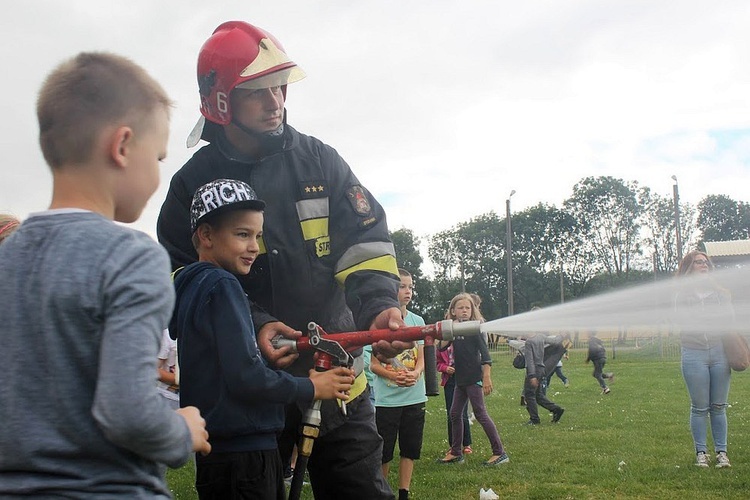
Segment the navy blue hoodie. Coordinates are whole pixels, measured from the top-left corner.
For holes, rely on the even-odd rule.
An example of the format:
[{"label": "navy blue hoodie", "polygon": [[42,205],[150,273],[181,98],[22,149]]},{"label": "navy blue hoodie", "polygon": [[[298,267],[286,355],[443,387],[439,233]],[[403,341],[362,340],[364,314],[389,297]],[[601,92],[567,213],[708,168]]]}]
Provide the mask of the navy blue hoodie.
[{"label": "navy blue hoodie", "polygon": [[310,403],[314,396],[314,388],[309,378],[292,376],[288,373],[270,368],[262,357],[258,348],[248,300],[237,278],[230,273],[210,263],[198,262],[179,270],[175,278],[176,304],[170,327],[171,336],[177,339],[180,371],[180,406],[197,406],[205,420],[213,452],[237,452],[276,449],[276,433],[282,430],[284,423],[284,405],[293,402]]}]

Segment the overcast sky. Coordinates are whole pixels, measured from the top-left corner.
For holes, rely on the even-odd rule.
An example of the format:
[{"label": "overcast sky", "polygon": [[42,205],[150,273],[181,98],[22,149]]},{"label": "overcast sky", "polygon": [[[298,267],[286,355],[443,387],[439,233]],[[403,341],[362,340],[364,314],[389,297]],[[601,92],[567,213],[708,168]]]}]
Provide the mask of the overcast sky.
[{"label": "overcast sky", "polygon": [[163,168],[162,184],[135,227],[152,234],[170,178],[193,153],[184,142],[200,113],[195,70],[199,48],[221,22],[235,19],[248,21],[273,33],[309,77],[289,86],[287,104],[290,125],[335,147],[385,207],[391,230],[407,227],[423,237],[490,210],[503,214],[511,189],[513,212],[542,202],[559,206],[582,177],[607,175],[638,182],[665,196],[672,196],[672,175],[677,175],[682,201],[696,203],[709,194],[725,194],[738,201],[750,201],[750,3],[746,0],[701,1],[601,0],[468,1],[426,0],[285,0],[261,1],[132,0],[117,2],[94,0],[25,0],[4,8],[0,49],[3,67],[0,137],[3,152],[0,209],[22,217],[48,207],[52,180],[38,148],[35,98],[44,78],[57,63],[81,51],[102,50],[126,55],[155,75],[178,105],[173,112],[169,154]]}]

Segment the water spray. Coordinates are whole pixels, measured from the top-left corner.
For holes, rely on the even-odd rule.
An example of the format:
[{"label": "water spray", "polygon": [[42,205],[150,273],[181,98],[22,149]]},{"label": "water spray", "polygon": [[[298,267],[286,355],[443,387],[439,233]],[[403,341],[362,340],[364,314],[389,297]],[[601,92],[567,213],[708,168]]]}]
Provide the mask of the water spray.
[{"label": "water spray", "polygon": [[[750,267],[719,270],[706,274],[684,276],[632,287],[486,322],[481,325],[481,331],[511,338],[523,337],[533,332],[544,332],[550,335],[574,332],[606,332],[626,329],[662,333],[697,333],[711,335],[721,335],[733,331],[750,337]],[[718,291],[731,299],[731,303],[722,305],[702,304],[700,298],[710,291]],[[682,296],[693,296],[694,307],[686,307],[678,299]]]}]

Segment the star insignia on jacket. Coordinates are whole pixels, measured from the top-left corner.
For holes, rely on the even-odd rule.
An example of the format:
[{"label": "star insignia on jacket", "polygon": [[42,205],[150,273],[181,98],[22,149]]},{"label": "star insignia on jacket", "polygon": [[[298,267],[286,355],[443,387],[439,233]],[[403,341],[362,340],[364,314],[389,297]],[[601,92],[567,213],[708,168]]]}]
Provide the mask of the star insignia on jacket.
[{"label": "star insignia on jacket", "polygon": [[324,186],[320,185],[316,186],[312,185],[314,186],[306,186],[305,188],[305,192],[308,193],[312,192],[314,193],[319,192],[323,192],[324,190]]}]

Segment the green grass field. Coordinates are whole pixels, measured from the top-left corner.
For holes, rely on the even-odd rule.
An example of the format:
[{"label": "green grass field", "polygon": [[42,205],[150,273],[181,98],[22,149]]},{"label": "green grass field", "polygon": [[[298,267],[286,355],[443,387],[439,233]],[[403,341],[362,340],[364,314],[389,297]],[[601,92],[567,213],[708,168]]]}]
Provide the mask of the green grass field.
[{"label": "green grass field", "polygon": [[[544,415],[542,425],[533,427],[524,426],[529,414],[518,404],[524,371],[512,368],[508,354],[496,353],[493,369],[494,393],[486,399],[488,410],[496,423],[511,461],[507,464],[490,468],[480,465],[491,453],[487,439],[478,423],[472,426],[473,452],[464,464],[446,465],[434,463],[448,448],[444,399],[442,395],[429,399],[421,461],[416,462],[411,491],[413,499],[478,499],[480,488],[492,488],[501,498],[530,499],[620,499],[750,498],[750,373],[733,373],[729,402],[729,454],[733,467],[729,469],[701,469],[694,466],[693,448],[689,428],[689,402],[677,358],[662,360],[652,353],[640,351],[618,351],[616,359],[607,361],[606,371],[615,371],[616,377],[609,395],[603,396],[591,375],[592,365],[584,363],[585,352],[576,350],[565,364],[564,369],[572,384],[566,389],[558,379],[553,380],[547,395],[567,410],[559,424],[551,424]],[[192,464],[179,470],[169,471],[168,481],[177,499],[194,499]],[[397,458],[392,465],[389,481],[397,489]],[[301,498],[313,498],[308,485]]]}]

